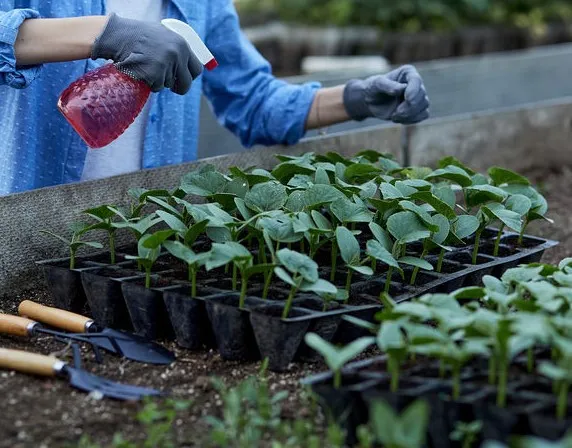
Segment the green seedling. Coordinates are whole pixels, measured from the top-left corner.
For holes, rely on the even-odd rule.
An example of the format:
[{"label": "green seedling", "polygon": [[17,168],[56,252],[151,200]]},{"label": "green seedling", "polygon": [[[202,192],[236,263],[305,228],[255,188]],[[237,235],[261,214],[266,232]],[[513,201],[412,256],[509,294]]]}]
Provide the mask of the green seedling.
[{"label": "green seedling", "polygon": [[480,224],[478,229],[475,234],[475,240],[472,258],[473,264],[476,264],[478,255],[481,234],[489,224],[499,219],[502,226],[505,226],[516,231],[521,231],[522,223],[521,215],[506,208],[505,206],[498,202],[492,202],[481,206],[477,214]]},{"label": "green seedling", "polygon": [[340,226],[335,230],[337,246],[339,247],[340,254],[348,270],[345,288],[349,295],[350,292],[352,275],[354,271],[366,276],[374,275],[372,269],[368,266],[363,266],[364,260],[361,259],[361,250],[358,241],[351,231],[344,227]]},{"label": "green seedling", "polygon": [[[526,196],[518,194],[513,195],[509,196],[504,205],[506,209],[515,213],[519,215],[521,220],[529,213],[531,206],[531,201]],[[499,251],[499,247],[501,239],[505,226],[505,222],[501,220],[501,224],[499,227],[498,233],[495,242],[493,255],[498,257]],[[523,224],[521,224],[521,234],[522,232],[522,228]]]},{"label": "green seedling", "polygon": [[339,349],[325,340],[315,333],[307,333],[304,338],[307,345],[322,355],[327,365],[332,371],[334,376],[333,385],[335,389],[339,389],[342,385],[342,369],[344,365],[361,354],[369,347],[375,343],[375,337],[362,337],[352,342],[344,348]]},{"label": "green seedling", "polygon": [[81,213],[88,215],[97,222],[90,226],[89,230],[94,230],[99,229],[107,232],[108,236],[110,255],[110,260],[111,264],[116,264],[115,238],[115,234],[117,227],[113,225],[113,219],[116,215],[111,206],[106,205],[102,205],[98,207],[85,210]]},{"label": "green seedling", "polygon": [[290,292],[285,304],[283,311],[282,318],[286,319],[289,315],[293,300],[298,291],[311,291],[316,293],[337,295],[338,291],[334,285],[318,277],[318,266],[312,259],[307,256],[286,248],[283,248],[276,253],[276,258],[280,266],[275,267],[274,272],[279,278],[291,287]]},{"label": "green seedling", "polygon": [[206,198],[211,201],[219,203],[227,212],[232,212],[236,207],[235,202],[235,198],[244,198],[249,189],[249,184],[247,179],[243,177],[236,177],[232,179],[217,171],[213,165],[207,165],[182,177],[180,189],[187,194]]},{"label": "green seedling", "polygon": [[107,207],[112,211],[122,220],[111,224],[118,229],[127,229],[132,232],[137,241],[152,228],[163,220],[154,213],[152,213],[144,217],[127,217],[120,209],[112,207]]},{"label": "green seedling", "polygon": [[377,344],[381,351],[387,354],[388,360],[388,370],[391,378],[390,385],[391,392],[396,392],[399,386],[400,366],[402,362],[406,359],[408,351],[407,344],[403,332],[403,321],[399,321],[387,320],[382,323],[376,339]]},{"label": "green seedling", "polygon": [[451,165],[443,166],[440,168],[425,176],[425,180],[433,181],[438,180],[446,180],[453,183],[457,184],[462,187],[468,187],[473,185],[473,180],[470,174],[463,168],[459,166]]},{"label": "green seedling", "polygon": [[[436,357],[451,368],[453,384],[452,389],[452,397],[454,401],[460,399],[461,385],[461,373],[462,369],[467,363],[478,355],[488,355],[489,351],[485,339],[470,339],[463,341],[458,341],[454,334],[450,335],[444,335],[443,339],[414,346],[414,350],[418,353]],[[415,339],[414,335],[410,335],[413,344],[419,343],[420,341]],[[419,335],[421,342],[425,342],[424,335]],[[462,336],[462,333],[456,333]]]},{"label": "green seedling", "polygon": [[316,168],[314,165],[315,158],[313,153],[306,153],[300,156],[296,156],[278,155],[276,156],[281,163],[275,166],[271,173],[272,176],[279,181],[286,184],[295,174],[311,175],[315,172]]},{"label": "green seedling", "polygon": [[477,420],[469,423],[462,422],[460,421],[455,424],[455,428],[450,435],[450,439],[461,443],[461,448],[472,448],[482,430],[483,426],[482,421]]},{"label": "green seedling", "polygon": [[[253,275],[262,274],[276,267],[271,264],[254,265],[253,260],[253,256],[248,249],[239,243],[233,242],[228,242],[224,243],[213,243],[209,256],[205,264],[207,271],[227,265],[232,262],[240,273],[241,277],[241,288],[239,300],[239,308],[244,310],[245,301],[248,288],[248,281]],[[236,290],[236,276],[233,274],[233,289]]]},{"label": "green seedling", "polygon": [[162,230],[154,233],[141,236],[138,242],[138,252],[137,256],[126,255],[125,259],[135,260],[141,268],[143,268],[145,272],[145,288],[151,288],[151,274],[154,263],[157,261],[161,251],[162,244],[175,233],[173,230]]},{"label": "green seedling", "polygon": [[331,303],[336,302],[346,303],[349,299],[349,295],[345,289],[338,289],[336,294],[320,292],[316,294],[318,294],[324,302],[323,309],[324,312],[328,310]]},{"label": "green seedling", "polygon": [[[492,381],[498,376],[497,387],[497,406],[503,408],[506,406],[508,371],[511,360],[518,354],[526,350],[535,343],[528,333],[520,334],[515,332],[512,316],[500,315],[483,308],[476,311],[474,317],[474,321],[470,328],[466,329],[468,337],[475,337],[474,330],[477,337],[487,337],[491,353],[489,360],[489,380]],[[496,374],[492,373],[496,368]]]},{"label": "green seedling", "polygon": [[245,205],[251,210],[257,213],[261,213],[274,211],[282,209],[288,199],[288,195],[285,186],[275,181],[271,181],[254,185],[246,194],[244,198]]},{"label": "green seedling", "polygon": [[[353,201],[344,197],[332,202],[329,206],[332,222],[341,227],[346,227],[350,224],[352,231],[357,223],[367,223],[372,222],[373,214],[362,200],[354,194]],[[331,265],[331,275],[330,280],[334,281],[337,268],[337,261],[339,250],[339,244],[336,233],[336,241],[332,242]]]},{"label": "green seedling", "polygon": [[532,187],[530,181],[525,177],[519,174],[504,168],[496,167],[491,167],[488,172],[492,185],[499,187],[511,195],[525,196],[531,203],[527,208],[520,204],[519,209],[513,211],[526,210],[522,215],[524,220],[518,240],[518,245],[522,245],[522,239],[526,228],[531,221],[542,219],[551,223],[554,222],[545,216],[548,208],[546,200],[539,192]]},{"label": "green seedling", "polygon": [[[393,242],[388,232],[375,222],[370,222],[368,226],[375,240],[369,240],[376,244],[373,246],[381,246],[385,251],[390,252],[393,246]],[[372,254],[368,254],[371,260],[371,267],[373,272],[377,271],[377,262],[379,258]],[[387,264],[383,260],[379,260]]]},{"label": "green seedling", "polygon": [[568,395],[572,381],[572,344],[569,339],[564,338],[560,336],[555,336],[554,340],[554,344],[560,354],[558,361],[554,362],[542,362],[538,369],[541,374],[551,379],[556,385],[555,389],[557,392],[557,399],[556,416],[560,421],[565,419],[568,407]]},{"label": "green seedling", "polygon": [[81,238],[84,233],[90,230],[91,226],[81,223],[74,223],[69,227],[72,233],[70,239],[65,238],[50,231],[44,230],[40,230],[40,232],[51,236],[63,242],[69,249],[70,260],[69,265],[69,269],[74,269],[76,264],[76,256],[79,249],[83,247],[89,247],[97,249],[101,249],[103,248],[102,244],[98,242],[82,241]]},{"label": "green seedling", "polygon": [[186,263],[188,267],[188,281],[191,282],[191,293],[192,297],[196,297],[197,293],[197,273],[200,268],[206,264],[206,262],[210,255],[209,253],[196,253],[186,245],[178,241],[165,241],[162,246],[172,255]]},{"label": "green seedling", "polygon": [[317,252],[323,245],[332,240],[335,234],[331,222],[322,214],[315,210],[311,210],[311,216],[314,226],[308,230],[310,235],[309,242],[310,250],[309,255],[313,260]]},{"label": "green seedling", "polygon": [[382,400],[376,400],[371,403],[370,408],[370,421],[369,425],[373,434],[375,442],[386,448],[420,448],[424,446],[430,414],[430,408],[427,402],[422,400],[417,400],[411,404],[399,416],[389,404]]},{"label": "green seedling", "polygon": [[[406,244],[425,240],[431,237],[432,233],[431,229],[439,229],[433,223],[430,229],[427,224],[419,218],[417,214],[411,211],[403,211],[391,215],[387,221],[387,229],[395,239],[393,254],[404,254],[400,257],[399,262],[405,264],[418,268],[429,270],[433,270],[433,266],[422,258],[405,256]],[[415,274],[411,279],[411,284],[415,283]]]},{"label": "green seedling", "polygon": [[[162,198],[165,203],[174,203],[175,198],[182,199],[185,195],[184,191],[177,189],[172,192],[162,189],[154,189],[150,190],[142,188],[133,188],[128,191],[128,195],[136,201],[136,204],[131,204],[129,212],[129,219],[140,218],[144,207],[149,203],[154,203],[148,199],[153,198],[158,199]],[[125,212],[121,213],[125,216]],[[156,202],[155,205],[159,205]]]},{"label": "green seedling", "polygon": [[526,229],[531,222],[538,220],[543,220],[552,224],[554,221],[546,216],[548,209],[548,205],[546,199],[536,190],[531,186],[519,184],[511,184],[503,187],[503,189],[510,194],[518,194],[526,196],[531,201],[531,205],[529,210],[525,216],[521,231],[518,238],[517,244],[522,245],[523,237]]},{"label": "green seedling", "polygon": [[[439,230],[427,243],[429,249],[440,248],[439,258],[436,268],[436,272],[441,272],[444,256],[449,249],[448,245],[462,243],[454,233],[454,226],[457,221],[465,215],[457,216],[454,210],[456,200],[455,195],[452,189],[448,187],[439,187],[433,186],[431,191],[420,191],[411,195],[411,198],[422,202],[425,209],[431,212],[435,212],[432,216],[435,224],[439,226]],[[464,238],[469,235],[465,235],[460,238]],[[448,228],[448,232],[445,236],[445,234]]]}]

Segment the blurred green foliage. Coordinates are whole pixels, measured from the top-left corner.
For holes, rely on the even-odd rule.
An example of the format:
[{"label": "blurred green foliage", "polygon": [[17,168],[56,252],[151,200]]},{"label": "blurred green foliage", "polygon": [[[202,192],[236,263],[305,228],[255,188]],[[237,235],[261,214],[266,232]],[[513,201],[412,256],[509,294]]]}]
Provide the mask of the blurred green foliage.
[{"label": "blurred green foliage", "polygon": [[405,31],[412,32],[424,30],[444,31],[466,26],[495,25],[531,28],[540,32],[547,23],[554,22],[567,23],[572,21],[572,1],[560,0],[237,0],[237,8],[244,13],[255,11],[274,11],[283,21],[317,25],[331,25],[342,26],[355,25],[376,26],[386,31]]}]

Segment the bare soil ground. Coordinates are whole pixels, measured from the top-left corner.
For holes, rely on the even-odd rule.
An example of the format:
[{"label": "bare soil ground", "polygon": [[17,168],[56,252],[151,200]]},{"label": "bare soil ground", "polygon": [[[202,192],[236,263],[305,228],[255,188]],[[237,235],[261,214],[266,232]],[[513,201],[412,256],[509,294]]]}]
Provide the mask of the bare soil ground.
[{"label": "bare soil ground", "polygon": [[[82,434],[88,434],[103,447],[110,444],[114,433],[119,432],[130,438],[141,438],[141,428],[134,417],[142,405],[108,400],[97,400],[72,388],[63,380],[37,378],[3,370],[0,374],[0,394],[3,404],[0,416],[0,447],[60,447],[75,444]],[[191,352],[179,349],[173,343],[169,348],[176,352],[178,360],[169,367],[154,367],[106,356],[104,365],[95,364],[88,355],[83,366],[92,372],[118,381],[170,390],[174,398],[194,400],[194,406],[182,413],[175,423],[177,446],[203,446],[208,427],[203,420],[204,415],[219,414],[221,402],[217,392],[211,387],[209,377],[215,374],[232,385],[258,372],[260,363],[247,363],[225,362],[214,352]],[[528,173],[539,185],[546,196],[550,207],[549,214],[556,224],[535,223],[530,226],[528,233],[561,241],[560,245],[546,253],[543,261],[554,263],[572,254],[572,173],[567,167],[553,172]],[[298,380],[309,374],[325,368],[322,364],[308,365],[293,364],[289,372],[281,374],[268,373],[270,389],[291,391],[283,412],[285,418],[302,416],[309,411],[300,399],[301,388]],[[64,360],[71,360],[71,349],[62,351],[63,345],[45,337],[37,338],[33,341],[0,336],[0,347],[30,350],[46,354],[56,354]],[[14,297],[0,304],[0,312],[15,314],[18,302],[26,298],[49,304],[51,300],[45,291],[35,291]]]}]

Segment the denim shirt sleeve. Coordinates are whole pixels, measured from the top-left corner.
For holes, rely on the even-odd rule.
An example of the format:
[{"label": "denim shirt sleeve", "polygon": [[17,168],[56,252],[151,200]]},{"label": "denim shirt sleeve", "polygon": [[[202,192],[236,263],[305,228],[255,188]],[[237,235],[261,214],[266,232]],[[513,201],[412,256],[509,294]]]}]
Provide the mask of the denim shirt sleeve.
[{"label": "denim shirt sleeve", "polygon": [[220,64],[211,72],[204,71],[203,90],[210,102],[219,122],[239,137],[244,146],[250,147],[256,144],[266,145],[283,144],[289,145],[297,143],[305,134],[305,123],[317,89],[321,86],[317,83],[308,83],[301,85],[293,85],[277,79],[272,75],[270,65],[246,38],[241,31],[237,14],[231,0],[213,0],[211,4],[212,15],[208,21],[205,42]]},{"label": "denim shirt sleeve", "polygon": [[0,85],[7,85],[14,88],[21,89],[27,87],[38,75],[41,69],[41,65],[28,66],[24,67],[16,67],[16,61],[14,47],[19,28],[23,21],[30,18],[40,18],[39,12],[29,9],[16,9],[7,11],[0,11]]}]

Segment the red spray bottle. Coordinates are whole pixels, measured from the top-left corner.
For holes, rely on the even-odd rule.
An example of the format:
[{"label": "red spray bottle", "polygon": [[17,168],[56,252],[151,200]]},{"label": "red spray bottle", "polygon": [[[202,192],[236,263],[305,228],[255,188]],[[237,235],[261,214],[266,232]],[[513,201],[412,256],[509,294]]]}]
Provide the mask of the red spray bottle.
[{"label": "red spray bottle", "polygon": [[[61,95],[58,102],[58,108],[76,131],[90,148],[100,148],[109,144],[121,135],[134,121],[145,105],[151,92],[150,88],[144,81],[136,80],[116,69],[113,64],[107,64],[86,74],[71,84]],[[197,34],[188,24],[175,19],[164,19],[161,23],[184,38],[194,53],[207,70],[212,70],[219,64]]]}]

